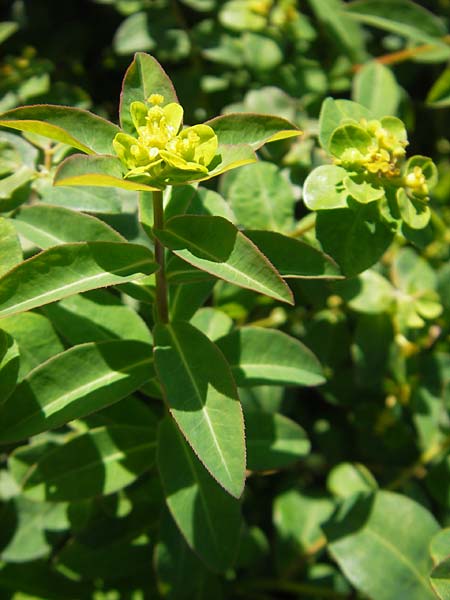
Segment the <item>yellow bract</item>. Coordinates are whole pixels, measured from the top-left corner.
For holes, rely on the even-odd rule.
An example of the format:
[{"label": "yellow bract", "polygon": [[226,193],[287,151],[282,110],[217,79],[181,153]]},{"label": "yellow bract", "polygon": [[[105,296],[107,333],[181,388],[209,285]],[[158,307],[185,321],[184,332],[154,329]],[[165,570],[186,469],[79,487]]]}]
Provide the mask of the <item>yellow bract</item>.
[{"label": "yellow bract", "polygon": [[165,98],[159,94],[152,94],[147,101],[153,106],[149,106],[139,100],[130,104],[130,113],[138,137],[123,133],[117,134],[113,142],[113,146],[118,156],[128,169],[125,178],[137,180],[163,187],[170,184],[199,178],[208,173],[208,167],[217,153],[218,139],[212,128],[206,125],[198,125],[182,130],[183,109],[178,103],[171,103],[161,107]]}]

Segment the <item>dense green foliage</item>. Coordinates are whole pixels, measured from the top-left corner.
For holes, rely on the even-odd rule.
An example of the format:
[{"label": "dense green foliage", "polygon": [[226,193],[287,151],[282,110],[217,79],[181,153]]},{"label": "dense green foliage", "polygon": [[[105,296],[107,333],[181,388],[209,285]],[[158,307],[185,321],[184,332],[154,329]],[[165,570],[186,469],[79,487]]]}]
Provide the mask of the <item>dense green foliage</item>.
[{"label": "dense green foliage", "polygon": [[450,600],[450,297],[450,210],[450,69],[450,8],[446,0],[354,0],[92,0],[64,2],[14,0],[6,3],[0,30],[0,370],[0,598],[7,600],[218,600],[323,599]]}]

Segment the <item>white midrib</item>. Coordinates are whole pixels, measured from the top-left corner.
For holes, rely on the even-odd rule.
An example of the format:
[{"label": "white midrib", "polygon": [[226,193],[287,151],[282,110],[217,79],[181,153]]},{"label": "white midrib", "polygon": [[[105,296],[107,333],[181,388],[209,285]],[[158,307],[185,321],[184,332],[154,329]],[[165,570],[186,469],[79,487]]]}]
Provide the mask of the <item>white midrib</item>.
[{"label": "white midrib", "polygon": [[100,280],[105,277],[105,274],[114,274],[118,275],[123,271],[136,268],[151,263],[150,258],[132,263],[131,263],[119,269],[113,270],[107,272],[105,271],[76,281],[45,292],[30,299],[20,302],[0,311],[0,316],[4,316],[12,312],[17,312],[23,309],[32,308],[40,305],[41,301],[50,298],[50,301],[54,301],[66,295],[70,295],[72,289],[76,293],[83,291],[79,289],[80,284],[88,283]]},{"label": "white midrib", "polygon": [[[259,281],[244,273],[232,265],[228,263],[224,262],[217,263],[217,261],[207,261],[210,262],[215,262],[216,264],[220,264],[223,269],[228,271],[236,275],[240,278],[244,278],[248,282],[254,286],[257,290],[261,291],[265,291],[268,295],[273,297],[274,295],[278,298],[283,299],[283,297],[280,293],[265,285]],[[183,258],[182,252],[186,252],[190,254],[190,255],[194,257],[195,261],[201,260],[205,260],[198,257],[192,254],[189,250],[185,249],[186,250],[175,250],[174,253],[182,258]],[[211,269],[209,272],[214,275],[220,277],[220,275],[216,275]],[[234,283],[232,279],[228,280],[232,283]],[[203,249],[202,252],[205,253]]]},{"label": "white midrib", "polygon": [[[56,242],[57,245],[67,243],[67,241],[59,238],[49,233],[26,221],[17,218],[19,225],[19,229],[23,224],[25,232],[26,231],[27,228],[37,233],[45,239]],[[27,237],[25,233],[24,236]],[[32,241],[34,240],[29,240]]]},{"label": "white midrib", "polygon": [[195,392],[201,406],[202,413],[209,430],[223,466],[231,482],[232,478],[227,465],[221,448],[219,444],[207,410],[201,399],[201,394],[194,377],[185,358],[181,347],[172,328],[168,327],[175,347],[181,359]]},{"label": "white midrib", "polygon": [[44,406],[40,406],[39,409],[30,414],[24,419],[15,424],[14,428],[21,426],[28,421],[34,418],[38,413],[43,413],[46,419],[56,412],[66,406],[74,400],[81,397],[90,391],[97,389],[103,385],[117,380],[117,375],[120,374],[126,373],[142,365],[149,364],[153,361],[150,357],[129,365],[125,367],[120,371],[115,371],[109,372],[101,377],[96,379],[76,388],[65,394],[55,399]]}]

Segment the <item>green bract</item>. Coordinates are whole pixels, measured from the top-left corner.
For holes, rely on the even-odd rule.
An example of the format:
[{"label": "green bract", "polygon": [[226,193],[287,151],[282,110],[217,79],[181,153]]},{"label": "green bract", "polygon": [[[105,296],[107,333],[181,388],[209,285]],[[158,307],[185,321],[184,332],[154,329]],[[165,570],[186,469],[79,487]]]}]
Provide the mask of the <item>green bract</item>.
[{"label": "green bract", "polygon": [[[390,116],[373,119],[366,109],[355,103],[346,102],[352,106],[353,111],[343,111],[339,102],[329,98],[323,105],[320,122],[320,137],[323,148],[333,157],[333,164],[321,166],[310,173],[304,184],[304,202],[312,210],[327,210],[337,208],[354,208],[352,200],[362,204],[376,202],[382,218],[391,223],[404,223],[412,229],[422,229],[427,225],[430,217],[430,210],[428,206],[430,189],[437,183],[437,169],[430,158],[415,155],[406,160],[407,134],[404,125],[400,119]],[[356,118],[348,116],[353,112]]]}]

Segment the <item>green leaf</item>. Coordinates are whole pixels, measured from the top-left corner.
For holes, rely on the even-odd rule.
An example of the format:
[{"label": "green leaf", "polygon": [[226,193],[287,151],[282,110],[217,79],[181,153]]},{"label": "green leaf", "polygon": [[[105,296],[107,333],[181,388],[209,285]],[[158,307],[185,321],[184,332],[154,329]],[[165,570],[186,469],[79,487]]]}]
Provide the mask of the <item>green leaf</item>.
[{"label": "green leaf", "polygon": [[332,133],[329,142],[329,152],[340,159],[344,152],[350,148],[358,150],[363,155],[367,154],[373,143],[371,135],[361,126],[351,123],[349,123],[338,126]]},{"label": "green leaf", "polygon": [[20,363],[18,347],[13,338],[0,328],[0,407],[4,404],[15,388],[18,376]]},{"label": "green leaf", "polygon": [[54,181],[54,185],[61,186],[87,186],[114,187],[132,191],[154,191],[158,189],[148,185],[124,179],[123,167],[121,161],[116,156],[86,156],[77,154],[64,160],[55,173]]},{"label": "green leaf", "polygon": [[317,19],[324,28],[331,42],[338,47],[338,50],[348,56],[352,62],[363,62],[366,56],[363,32],[360,27],[349,19],[344,11],[345,3],[340,0],[308,0]]},{"label": "green leaf", "polygon": [[232,223],[221,217],[185,215],[168,220],[164,230],[154,230],[155,235],[179,257],[196,267],[235,285],[249,289],[288,303],[292,303],[292,296],[290,290],[273,267],[259,251]]},{"label": "green leaf", "polygon": [[10,222],[3,218],[0,218],[0,276],[1,276],[13,267],[22,261],[22,251],[20,243],[14,227]]},{"label": "green leaf", "polygon": [[300,135],[302,132],[292,123],[286,119],[277,116],[249,113],[232,113],[216,117],[206,122],[206,124],[212,127],[218,137],[220,144],[232,145],[239,144],[248,144],[255,150],[267,143]]},{"label": "green leaf", "polygon": [[187,283],[181,283],[169,286],[169,313],[172,321],[181,320],[189,321],[198,308],[202,306],[211,294],[216,282],[211,276],[210,280]]},{"label": "green leaf", "polygon": [[223,599],[218,578],[210,572],[188,546],[169,513],[165,511],[162,517],[158,541],[155,548],[154,561],[156,573],[160,586],[168,591],[167,598],[174,600],[207,600],[213,598],[217,600]]},{"label": "green leaf", "polygon": [[145,102],[149,98],[151,94],[161,94],[164,98],[164,105],[173,102],[178,103],[176,92],[170,79],[156,59],[149,55],[138,51],[126,72],[123,80],[119,111],[121,127],[130,134],[135,134],[135,128],[130,116],[130,106],[132,102],[137,101]]},{"label": "green leaf", "polygon": [[360,492],[370,492],[377,489],[377,483],[371,473],[363,464],[345,462],[337,464],[330,472],[327,479],[327,487],[332,494],[339,498],[346,498]]},{"label": "green leaf", "polygon": [[121,235],[104,222],[94,217],[77,212],[66,208],[53,206],[40,203],[37,205],[25,207],[15,214],[13,223],[18,232],[38,247],[44,249],[57,245],[74,242],[96,241],[113,242],[123,242],[127,241]]},{"label": "green leaf", "polygon": [[349,194],[343,183],[348,174],[346,170],[335,165],[321,165],[310,172],[304,183],[303,192],[303,199],[306,206],[311,210],[327,210],[348,207],[347,200]]},{"label": "green leaf", "polygon": [[120,425],[98,428],[74,437],[47,453],[34,465],[29,469],[26,478],[20,482],[26,497],[36,501],[48,501],[55,502],[80,500],[113,493],[129,485],[152,466],[155,459],[156,441],[156,432],[146,427],[133,427]]},{"label": "green leaf", "polygon": [[304,242],[275,232],[267,231],[246,231],[246,235],[271,262],[283,278],[318,279],[341,278],[340,270],[334,261],[324,253]]},{"label": "green leaf", "polygon": [[218,152],[212,163],[209,166],[210,170],[207,176],[195,179],[200,182],[222,174],[232,169],[253,163],[258,160],[254,151],[250,146],[245,144],[233,145],[220,144],[218,148]]},{"label": "green leaf", "polygon": [[4,21],[0,23],[0,43],[2,43],[17,31],[19,27],[18,23],[11,21]]},{"label": "green leaf", "polygon": [[231,182],[227,187],[227,198],[230,203],[238,223],[247,229],[265,229],[279,231],[291,230],[293,224],[295,197],[292,187],[275,164],[260,161],[236,172],[232,176]]},{"label": "green leaf", "polygon": [[346,121],[357,122],[362,118],[371,119],[371,113],[367,108],[355,102],[347,100],[335,100],[332,98],[327,98],[323,103],[321,108],[319,122],[319,140],[322,147],[328,151],[330,139],[333,132],[341,123]]},{"label": "green leaf", "polygon": [[138,197],[136,192],[110,187],[92,187],[88,186],[71,188],[69,187],[56,187],[52,186],[46,188],[41,191],[42,197],[42,201],[51,205],[64,207],[69,209],[91,213],[112,214],[116,214],[121,212],[122,204],[122,199],[126,200],[134,194]]},{"label": "green leaf", "polygon": [[381,199],[386,196],[384,188],[380,184],[378,187],[367,182],[357,176],[353,176],[351,177],[347,175],[344,179],[343,182],[347,194],[360,203],[366,204]]},{"label": "green leaf", "polygon": [[30,185],[35,176],[35,171],[26,166],[22,165],[12,174],[4,178],[0,179],[0,212],[8,212],[14,209],[28,200],[30,191]]},{"label": "green leaf", "polygon": [[442,108],[450,105],[450,68],[446,68],[434,83],[428,93],[426,100],[427,105],[434,108]]},{"label": "green leaf", "polygon": [[437,564],[448,557],[450,553],[450,528],[444,528],[435,535],[432,539],[430,545],[430,553],[434,564]]},{"label": "green leaf", "polygon": [[357,21],[407,38],[417,42],[433,44],[437,46],[445,47],[445,43],[439,39],[446,34],[446,29],[442,20],[423,7],[409,0],[357,0],[346,6],[346,14]]},{"label": "green leaf", "polygon": [[273,522],[276,533],[275,548],[277,565],[282,574],[297,565],[300,557],[307,552],[309,548],[320,542],[322,535],[320,525],[330,516],[334,509],[334,503],[331,498],[322,494],[308,492],[294,488],[287,490],[276,496],[273,505]]},{"label": "green leaf", "polygon": [[309,453],[310,445],[308,438],[304,430],[292,420],[280,414],[272,414],[259,411],[246,411],[245,416],[245,421],[247,452],[247,466],[251,471],[280,469],[291,465]]},{"label": "green leaf", "polygon": [[[81,418],[120,400],[139,388],[154,375],[152,367],[151,346],[140,342],[119,340],[97,343],[90,343],[74,347],[52,358],[32,371],[19,385],[3,407],[2,416],[2,430],[0,434],[0,443],[7,443],[20,440],[50,429],[57,428],[74,419]],[[67,373],[76,373],[77,377],[68,377]]]},{"label": "green leaf", "polygon": [[153,254],[143,246],[125,243],[93,242],[84,242],[57,246],[47,250],[22,263],[0,278],[0,317],[18,313],[53,302],[74,294],[98,288],[130,281],[154,272],[157,266],[153,259]]},{"label": "green leaf", "polygon": [[441,600],[450,600],[450,556],[449,556],[433,568],[430,577],[431,586]]},{"label": "green leaf", "polygon": [[49,531],[56,532],[67,529],[69,525],[67,514],[67,505],[59,504],[37,503],[20,497],[3,506],[0,515],[1,530],[0,537],[0,559],[5,562],[18,563],[23,563],[43,557],[48,556],[52,548],[47,535]]},{"label": "green leaf", "polygon": [[324,250],[334,258],[346,276],[351,277],[363,271],[376,263],[392,242],[394,234],[391,228],[380,216],[375,203],[364,205],[359,205],[357,210],[339,209],[318,212],[316,223],[316,234]]},{"label": "green leaf", "polygon": [[47,305],[45,311],[60,334],[64,338],[73,345],[88,342],[96,342],[117,339],[126,339],[140,341],[151,344],[152,340],[151,334],[145,322],[132,308],[123,304],[118,297],[105,290],[95,290],[82,295],[76,295],[54,304]]},{"label": "green leaf", "polygon": [[83,109],[52,105],[36,105],[13,109],[0,115],[0,125],[26,132],[34,133],[71,146],[88,154],[108,154],[113,152],[112,142],[115,135],[121,131],[116,125]]},{"label": "green leaf", "polygon": [[235,384],[228,365],[216,346],[202,333],[186,322],[177,322],[170,325],[157,325],[154,331],[154,345],[155,366],[171,413],[192,448],[214,478],[233,496],[239,497],[243,491],[245,476],[245,447],[243,415]]},{"label": "green leaf", "polygon": [[321,366],[314,354],[299,341],[280,331],[256,327],[243,327],[218,340],[217,345],[224,355],[231,367],[233,375],[238,386],[249,386],[261,384],[283,385],[305,385],[310,386],[319,385],[325,382]]},{"label": "green leaf", "polygon": [[422,201],[408,197],[403,187],[397,190],[396,196],[401,217],[406,224],[411,228],[415,230],[419,230],[425,228],[429,223],[431,216],[431,211],[429,206]]},{"label": "green leaf", "polygon": [[119,55],[124,55],[133,54],[136,50],[147,51],[153,50],[157,44],[150,34],[148,25],[149,15],[145,12],[140,12],[132,14],[121,23],[114,36],[113,44],[115,52]]},{"label": "green leaf", "polygon": [[199,309],[191,319],[191,324],[207,336],[211,341],[215,341],[225,335],[229,333],[233,326],[233,321],[228,315],[220,310],[210,307],[205,307]]},{"label": "green leaf", "polygon": [[439,530],[439,526],[430,512],[414,501],[404,496],[386,491],[381,491],[369,496],[353,496],[343,503],[332,519],[323,526],[328,542],[329,551],[351,583],[359,590],[375,600],[390,600],[401,597],[408,589],[408,600],[434,600],[435,596],[429,584],[428,576],[431,566],[431,560],[428,555],[428,546],[433,535]]},{"label": "green leaf", "polygon": [[157,461],[168,507],[177,525],[189,546],[197,553],[211,570],[222,572],[231,567],[237,554],[241,529],[240,503],[224,491],[208,473],[200,463],[171,420],[167,418],[160,424],[158,440]]},{"label": "green leaf", "polygon": [[0,322],[0,327],[14,338],[18,345],[20,356],[20,364],[19,379],[25,375],[32,369],[57,354],[64,350],[64,346],[54,330],[50,321],[43,315],[32,312],[27,312],[3,318]]},{"label": "green leaf", "polygon": [[368,108],[376,119],[385,115],[396,115],[401,98],[401,90],[391,70],[379,62],[372,61],[365,64],[356,74],[353,83],[353,91],[352,95],[355,101]]}]

